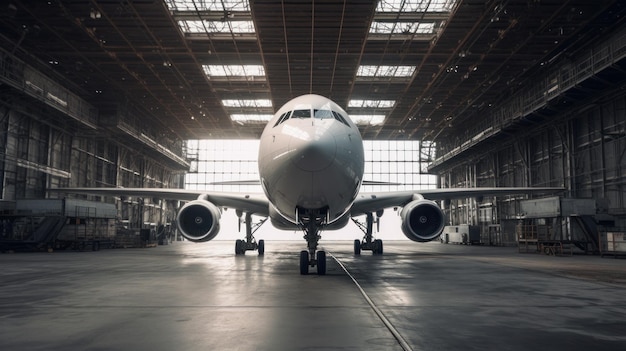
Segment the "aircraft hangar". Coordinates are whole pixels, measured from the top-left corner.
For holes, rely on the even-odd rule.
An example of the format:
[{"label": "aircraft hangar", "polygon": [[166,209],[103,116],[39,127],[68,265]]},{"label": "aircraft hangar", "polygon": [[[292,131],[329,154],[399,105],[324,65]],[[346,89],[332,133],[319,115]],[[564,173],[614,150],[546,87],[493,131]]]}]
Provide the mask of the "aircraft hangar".
[{"label": "aircraft hangar", "polygon": [[[544,339],[535,349],[621,349],[625,324],[623,298],[625,266],[619,258],[626,254],[626,4],[621,1],[548,0],[106,0],[10,0],[0,4],[0,262],[0,274],[11,282],[2,289],[0,345],[22,349],[80,347],[87,349],[166,348],[261,349],[459,349],[488,348],[529,349],[534,335]],[[191,246],[181,241],[175,221],[183,200],[143,196],[63,193],[58,188],[150,188],[249,191],[255,187],[220,182],[253,180],[257,173],[258,140],[270,118],[289,100],[305,94],[319,94],[339,104],[356,124],[365,143],[365,179],[379,183],[362,187],[367,192],[494,187],[537,187],[557,189],[541,193],[437,199],[447,224],[440,238],[429,244],[391,242],[383,255],[363,255],[365,268],[359,268],[355,247],[340,242],[328,264],[328,277],[301,277],[282,265],[299,247],[285,243],[293,252],[271,245],[279,258],[243,261],[254,256],[234,258],[233,242],[216,243],[217,256],[198,262],[213,243]],[[401,275],[411,276],[424,267],[440,267],[443,273],[417,279],[451,277],[440,285],[453,291],[452,279],[468,289],[469,299],[437,293],[438,288],[413,293]],[[320,292],[320,306],[303,294],[277,306],[259,276],[284,278],[294,273],[296,288]],[[224,260],[224,273],[209,276],[224,283],[222,288],[212,288],[205,306],[200,295],[203,263]],[[529,281],[529,271],[541,275],[533,300],[512,284],[490,292],[475,288],[468,279],[493,287],[503,281]],[[169,292],[172,286],[193,286],[192,303],[163,301],[171,296],[147,293],[159,290],[161,279]],[[146,332],[149,342],[132,333],[111,332],[119,322],[149,324],[152,317],[164,323]],[[499,266],[497,284],[463,265],[456,256],[475,255],[477,269]],[[353,279],[379,319],[371,323],[361,301],[341,286],[346,275]],[[219,324],[206,340],[195,323],[193,334],[175,334],[196,321]],[[103,313],[103,325],[93,326],[106,342],[78,323],[92,313]],[[343,337],[333,334],[356,319],[372,337],[367,339],[354,325]],[[58,333],[35,321],[59,313]],[[150,317],[150,306],[167,304],[176,323],[169,325],[167,310]],[[376,214],[374,224],[397,219],[394,208]],[[290,311],[303,306],[311,318],[293,323]],[[301,322],[313,331],[278,334]],[[18,332],[22,326],[41,333],[28,341]],[[264,312],[275,316],[274,325],[260,327]],[[247,294],[236,285],[250,279],[255,290]],[[531,334],[500,331],[496,321]],[[194,303],[216,315],[214,320],[191,308]],[[428,258],[441,257],[457,265],[442,267]],[[48,289],[74,300],[35,294]],[[325,283],[337,291],[336,299],[323,294]],[[201,155],[203,141],[210,140],[209,159]],[[181,254],[181,261],[166,268],[166,260]],[[67,331],[74,327],[91,339],[82,339]],[[183,279],[187,265],[198,282]],[[256,277],[234,278],[245,270],[253,270]],[[486,309],[484,295],[500,304]],[[228,331],[251,332],[254,341]],[[338,319],[320,323],[337,309]],[[134,293],[147,295],[144,300],[128,298]],[[428,330],[430,337],[417,334],[416,329]],[[98,274],[103,264],[115,268]],[[168,251],[190,246],[190,252]],[[111,284],[133,290],[112,290]],[[251,230],[265,221],[258,217]],[[418,319],[432,317],[433,325]],[[424,265],[410,265],[405,257]]]}]

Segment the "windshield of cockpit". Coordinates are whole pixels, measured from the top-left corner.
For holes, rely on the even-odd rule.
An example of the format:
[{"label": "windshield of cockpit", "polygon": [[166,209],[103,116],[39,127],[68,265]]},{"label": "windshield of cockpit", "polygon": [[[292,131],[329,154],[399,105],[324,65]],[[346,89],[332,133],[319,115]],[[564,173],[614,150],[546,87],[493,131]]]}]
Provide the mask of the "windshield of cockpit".
[{"label": "windshield of cockpit", "polygon": [[289,119],[307,119],[312,117],[316,119],[334,119],[338,121],[346,126],[350,127],[350,126],[346,119],[342,114],[332,110],[328,109],[294,109],[294,110],[283,113],[279,118],[274,126],[275,127],[281,124]]}]

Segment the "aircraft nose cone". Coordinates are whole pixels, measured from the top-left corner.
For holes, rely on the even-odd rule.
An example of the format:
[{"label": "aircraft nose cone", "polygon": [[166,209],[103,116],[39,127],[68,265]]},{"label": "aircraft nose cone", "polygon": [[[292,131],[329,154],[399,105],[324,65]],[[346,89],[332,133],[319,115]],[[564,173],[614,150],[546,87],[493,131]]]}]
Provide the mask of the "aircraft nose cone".
[{"label": "aircraft nose cone", "polygon": [[293,156],[292,160],[296,166],[305,171],[314,172],[322,170],[330,166],[334,161],[336,154],[336,143],[333,135],[329,133],[313,140],[303,140],[293,137],[290,143],[290,148],[293,152]]}]

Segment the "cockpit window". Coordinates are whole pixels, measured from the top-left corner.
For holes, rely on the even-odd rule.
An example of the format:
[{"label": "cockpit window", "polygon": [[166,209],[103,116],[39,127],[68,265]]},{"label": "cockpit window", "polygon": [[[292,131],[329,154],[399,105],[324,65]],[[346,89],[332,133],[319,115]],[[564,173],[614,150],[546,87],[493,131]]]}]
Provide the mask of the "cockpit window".
[{"label": "cockpit window", "polygon": [[321,119],[332,119],[334,118],[331,110],[314,110],[314,118]]},{"label": "cockpit window", "polygon": [[307,109],[305,110],[294,110],[292,113],[290,118],[310,118],[311,116],[311,110]]},{"label": "cockpit window", "polygon": [[349,127],[351,127],[350,126],[345,119],[341,114],[334,111],[328,110],[314,110],[314,117],[318,119],[334,119],[340,122]]},{"label": "cockpit window", "polygon": [[[351,126],[344,117],[340,113],[330,110],[321,109],[319,110],[314,110],[313,113],[314,118],[319,119],[334,119],[340,122],[349,127]],[[292,118],[306,119],[311,117],[311,110],[307,109],[302,109],[300,110],[295,110],[286,112],[281,115],[278,119],[274,126],[275,127],[289,119]]]},{"label": "cockpit window", "polygon": [[282,123],[289,118],[289,116],[291,113],[291,111],[290,111],[283,113],[277,121],[275,125],[273,126],[275,127],[280,124]]},{"label": "cockpit window", "polygon": [[333,114],[336,120],[337,120],[349,127],[350,127],[349,123],[347,121],[340,113],[333,111],[332,112]]}]

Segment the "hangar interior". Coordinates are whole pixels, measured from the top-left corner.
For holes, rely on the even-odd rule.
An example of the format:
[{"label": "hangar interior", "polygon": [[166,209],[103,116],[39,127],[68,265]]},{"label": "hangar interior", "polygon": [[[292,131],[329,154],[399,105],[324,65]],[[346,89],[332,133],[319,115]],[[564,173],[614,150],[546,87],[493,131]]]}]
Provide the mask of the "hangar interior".
[{"label": "hangar interior", "polygon": [[[189,141],[205,139],[258,139],[267,119],[290,98],[309,93],[326,96],[345,108],[358,125],[365,141],[415,141],[421,150],[398,162],[419,161],[428,165],[411,173],[435,175],[438,187],[562,187],[566,190],[546,203],[525,195],[443,201],[449,224],[480,226],[482,243],[516,244],[520,222],[532,227],[531,234],[547,230],[552,238],[569,239],[579,236],[591,242],[592,231],[623,232],[626,227],[626,49],[625,3],[618,1],[479,1],[475,0],[371,1],[298,1],[254,0],[38,1],[10,0],[0,5],[0,182],[3,241],[48,243],[54,231],[55,240],[75,244],[77,238],[104,238],[134,246],[136,236],[148,241],[147,230],[160,234],[172,232],[178,202],[147,198],[65,195],[47,191],[59,187],[140,187],[181,188],[197,160]],[[566,206],[562,199],[593,200],[592,204]],[[542,208],[532,216],[523,206]]]}]

